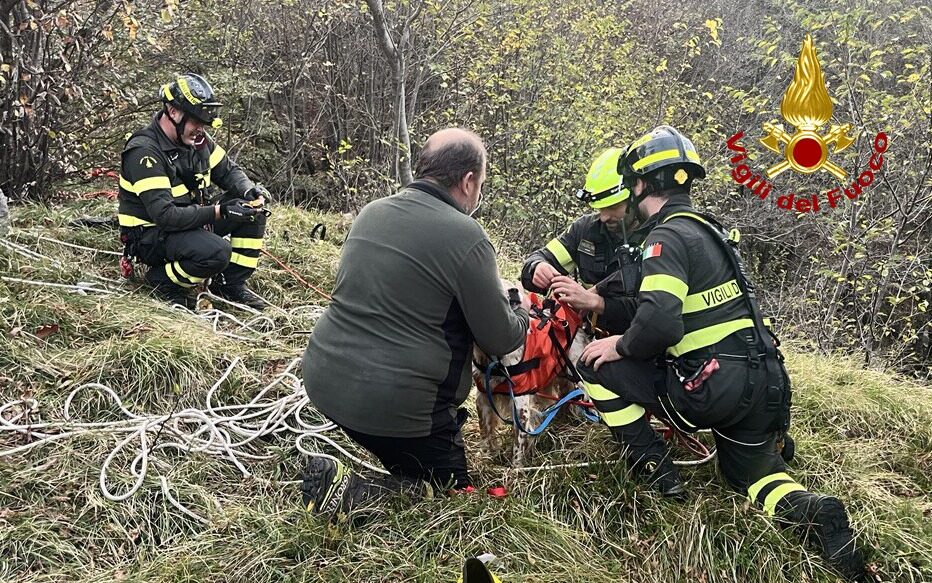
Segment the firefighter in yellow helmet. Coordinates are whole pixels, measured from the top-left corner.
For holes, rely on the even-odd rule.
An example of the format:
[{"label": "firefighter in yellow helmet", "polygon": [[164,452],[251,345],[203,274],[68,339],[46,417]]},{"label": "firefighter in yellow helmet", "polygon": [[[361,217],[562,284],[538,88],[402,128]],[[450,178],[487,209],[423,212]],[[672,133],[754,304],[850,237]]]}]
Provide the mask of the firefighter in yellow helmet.
[{"label": "firefighter in yellow helmet", "polygon": [[623,185],[619,165],[624,149],[615,147],[604,150],[593,162],[586,176],[585,185],[575,196],[596,211],[579,218],[562,234],[552,239],[543,247],[532,252],[526,259],[521,276],[523,286],[530,291],[545,293],[549,288],[575,309],[597,316],[600,323],[616,328],[623,326],[623,322],[631,320],[633,303],[615,301],[619,294],[597,293],[596,285],[610,276],[627,284],[627,295],[631,297],[636,293],[637,258],[637,243],[633,235],[634,215],[629,209],[630,190]]},{"label": "firefighter in yellow helmet", "polygon": [[[173,305],[194,308],[193,298],[187,292],[210,277],[212,292],[231,301],[262,310],[266,303],[246,287],[245,282],[256,269],[264,235],[266,215],[261,211],[269,192],[248,178],[206,131],[220,126],[219,109],[221,105],[208,82],[199,75],[189,73],[177,77],[160,88],[162,108],[148,125],[130,136],[122,152],[118,218],[125,247],[124,266],[133,258],[150,266],[145,277],[156,293]],[[223,192],[218,197],[211,193],[217,186]]]},{"label": "firefighter in yellow helmet", "polygon": [[783,523],[797,528],[848,580],[864,578],[864,562],[855,544],[844,506],[836,497],[812,494],[787,473],[785,462],[790,456],[781,450],[790,422],[791,385],[777,342],[766,323],[737,249],[738,231],[726,231],[715,219],[692,208],[690,192],[693,181],[706,176],[694,144],[672,127],[660,126],[633,143],[621,156],[620,168],[636,214],[644,222],[640,230],[648,232],[643,248],[636,314],[628,327],[587,345],[579,364],[579,373],[602,418],[624,450],[630,467],[666,496],[683,496],[686,491],[668,454],[668,445],[649,425],[646,413],[660,415],[686,433],[711,428],[717,447],[718,464],[728,484]]}]

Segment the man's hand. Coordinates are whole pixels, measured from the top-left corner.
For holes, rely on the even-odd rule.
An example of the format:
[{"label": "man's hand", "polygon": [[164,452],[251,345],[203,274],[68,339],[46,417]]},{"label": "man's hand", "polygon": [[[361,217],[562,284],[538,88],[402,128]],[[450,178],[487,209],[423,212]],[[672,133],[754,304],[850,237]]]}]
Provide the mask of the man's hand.
[{"label": "man's hand", "polygon": [[567,276],[557,275],[551,280],[551,290],[558,299],[566,303],[576,310],[587,310],[598,313],[604,312],[604,299],[593,290],[587,290],[571,278]]},{"label": "man's hand", "polygon": [[221,217],[236,222],[255,222],[257,211],[256,209],[246,205],[242,199],[232,199],[221,204],[219,209]]},{"label": "man's hand", "polygon": [[542,261],[535,266],[532,281],[533,285],[540,289],[545,290],[550,287],[553,278],[560,275],[558,271],[550,264],[545,261]]},{"label": "man's hand", "polygon": [[617,352],[616,347],[617,342],[621,337],[619,334],[601,339],[595,340],[585,347],[582,354],[581,361],[588,366],[592,366],[593,370],[598,370],[601,365],[605,363],[619,360],[623,357]]}]

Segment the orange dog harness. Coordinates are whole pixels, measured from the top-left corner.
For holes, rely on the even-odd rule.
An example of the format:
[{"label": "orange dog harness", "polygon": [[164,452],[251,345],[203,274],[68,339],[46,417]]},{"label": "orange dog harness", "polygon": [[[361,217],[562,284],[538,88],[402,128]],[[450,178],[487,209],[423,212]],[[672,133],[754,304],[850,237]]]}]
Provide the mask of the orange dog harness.
[{"label": "orange dog harness", "polygon": [[[509,379],[492,388],[492,393],[520,395],[531,394],[545,387],[565,368],[575,372],[567,354],[581,323],[581,318],[577,312],[565,303],[549,298],[543,300],[536,294],[532,293],[528,295],[531,302],[529,326],[521,362],[504,368],[513,385],[509,391]],[[476,381],[481,393],[483,388]]]}]

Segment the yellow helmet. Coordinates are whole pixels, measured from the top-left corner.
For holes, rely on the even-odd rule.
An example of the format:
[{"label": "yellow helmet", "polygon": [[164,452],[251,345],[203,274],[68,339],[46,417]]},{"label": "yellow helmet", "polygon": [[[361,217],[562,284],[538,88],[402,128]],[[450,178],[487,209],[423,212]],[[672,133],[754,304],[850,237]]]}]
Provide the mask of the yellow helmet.
[{"label": "yellow helmet", "polygon": [[594,209],[600,209],[620,203],[630,198],[630,191],[622,185],[622,178],[618,170],[619,161],[625,150],[621,148],[609,148],[600,154],[593,162],[586,176],[585,186],[576,193],[577,198],[586,202]]}]

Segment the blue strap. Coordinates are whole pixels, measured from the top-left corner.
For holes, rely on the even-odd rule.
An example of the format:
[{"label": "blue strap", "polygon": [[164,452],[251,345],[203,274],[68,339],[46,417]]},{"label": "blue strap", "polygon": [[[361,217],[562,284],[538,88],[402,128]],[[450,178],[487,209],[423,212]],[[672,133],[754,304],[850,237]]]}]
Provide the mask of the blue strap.
[{"label": "blue strap", "polygon": [[[520,422],[516,404],[516,397],[513,391],[514,387],[514,382],[507,373],[507,371],[500,361],[491,361],[487,367],[484,376],[486,395],[494,413],[505,423],[513,425],[517,430],[528,435],[536,436],[544,432],[563,406],[572,401],[586,396],[582,389],[576,388],[551,406],[539,414],[544,419],[534,430],[527,430]],[[497,368],[501,368],[504,374],[505,381],[509,389],[509,395],[512,408],[512,419],[506,419],[497,409],[494,402],[494,394],[491,383],[492,372]],[[587,407],[582,407],[586,418],[594,423],[600,421],[598,415],[590,412]]]}]

